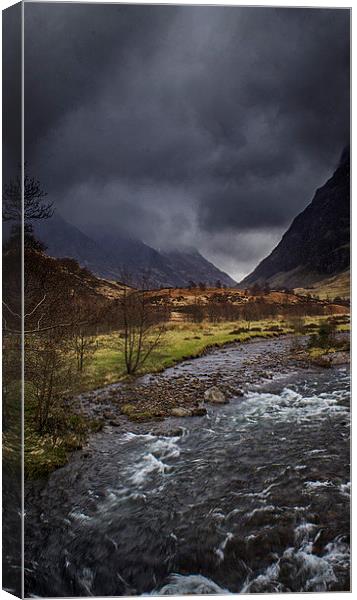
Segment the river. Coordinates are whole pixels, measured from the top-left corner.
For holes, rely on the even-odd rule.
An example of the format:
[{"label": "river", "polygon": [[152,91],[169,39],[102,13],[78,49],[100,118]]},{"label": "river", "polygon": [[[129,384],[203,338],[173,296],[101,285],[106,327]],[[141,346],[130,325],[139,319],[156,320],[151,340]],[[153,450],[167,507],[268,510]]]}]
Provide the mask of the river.
[{"label": "river", "polygon": [[[68,464],[51,475],[48,481],[28,484],[26,503],[26,594],[46,597],[57,596],[183,594],[349,590],[349,369],[342,366],[329,369],[284,369],[248,385],[243,397],[233,398],[228,405],[209,406],[207,416],[170,420],[178,434],[170,435],[143,427],[124,430],[108,426],[90,438],[87,448],[73,454]],[[167,370],[164,377],[194,374],[203,378],[213,370],[223,370],[227,378],[233,378],[241,366],[242,354],[249,355],[250,364],[259,364],[259,358],[267,351],[273,351],[281,341],[241,345],[237,344]]]}]

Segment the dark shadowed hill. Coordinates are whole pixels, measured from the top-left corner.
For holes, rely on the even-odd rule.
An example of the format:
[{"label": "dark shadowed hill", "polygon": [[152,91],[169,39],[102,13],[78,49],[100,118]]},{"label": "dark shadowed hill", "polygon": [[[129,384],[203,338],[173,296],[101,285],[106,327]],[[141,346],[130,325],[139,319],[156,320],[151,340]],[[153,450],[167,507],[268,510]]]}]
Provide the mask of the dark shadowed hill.
[{"label": "dark shadowed hill", "polygon": [[280,242],[270,255],[261,262],[253,272],[240,282],[239,287],[246,287],[256,284],[267,284],[276,289],[284,287],[307,287],[314,283],[338,274],[349,268],[350,258],[350,158],[349,149],[345,148],[339,164],[333,176],[320,188],[316,192],[312,201],[303,212],[298,215]]},{"label": "dark shadowed hill", "polygon": [[35,224],[35,234],[47,246],[47,253],[51,256],[59,258],[68,257],[76,259],[80,265],[87,268],[95,274],[109,279],[122,281],[127,278],[134,285],[141,285],[144,279],[148,279],[150,287],[185,287],[192,281],[197,282],[203,282],[208,285],[215,285],[218,280],[223,284],[229,286],[235,285],[234,280],[213,265],[195,250],[179,251],[167,253],[160,252],[138,240],[118,235],[109,235],[93,238],[86,235],[76,227],[68,223],[60,215],[56,214],[50,219]]},{"label": "dark shadowed hill", "polygon": [[68,257],[77,260],[80,265],[87,268],[94,273],[102,277],[110,279],[119,279],[119,274],[118,270],[112,262],[110,255],[97,243],[77,228],[66,221],[58,214],[55,213],[51,218],[43,221],[37,221],[34,225],[34,233],[46,246],[47,255],[57,258],[63,258]]}]

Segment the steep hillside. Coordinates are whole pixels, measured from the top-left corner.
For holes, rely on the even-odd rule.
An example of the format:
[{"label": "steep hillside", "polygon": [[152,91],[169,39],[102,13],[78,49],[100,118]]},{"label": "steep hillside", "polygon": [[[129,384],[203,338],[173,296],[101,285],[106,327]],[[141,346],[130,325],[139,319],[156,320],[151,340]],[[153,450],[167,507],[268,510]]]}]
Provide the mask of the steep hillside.
[{"label": "steep hillside", "polygon": [[87,268],[94,273],[102,277],[115,280],[120,278],[120,274],[118,269],[112,261],[112,257],[106,252],[104,248],[77,228],[66,221],[56,212],[50,219],[34,222],[34,234],[45,244],[47,254],[56,258],[63,258],[68,257],[77,260],[80,265]]},{"label": "steep hillside", "polygon": [[349,299],[350,295],[350,271],[346,270],[341,273],[323,280],[316,282],[309,287],[305,288],[295,288],[294,292],[298,294],[309,294],[324,299],[328,298],[331,299],[338,298],[345,299]]},{"label": "steep hillside", "polygon": [[318,189],[312,201],[303,212],[296,217],[278,245],[267,258],[262,261],[255,270],[240,283],[240,287],[246,287],[255,284],[268,284],[272,287],[279,288],[309,287],[314,283],[323,279],[334,276],[348,269],[350,261],[350,159],[349,149],[344,149],[338,168],[325,185]]}]

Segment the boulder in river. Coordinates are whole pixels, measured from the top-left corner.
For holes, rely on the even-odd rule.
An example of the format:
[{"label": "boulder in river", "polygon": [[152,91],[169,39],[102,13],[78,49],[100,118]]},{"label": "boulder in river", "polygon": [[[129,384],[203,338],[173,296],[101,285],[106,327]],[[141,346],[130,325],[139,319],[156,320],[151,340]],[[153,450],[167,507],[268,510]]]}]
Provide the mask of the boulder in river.
[{"label": "boulder in river", "polygon": [[204,394],[205,401],[208,402],[215,404],[224,404],[228,402],[225,396],[221,390],[217,387],[216,386],[212,386],[212,387],[206,390]]}]

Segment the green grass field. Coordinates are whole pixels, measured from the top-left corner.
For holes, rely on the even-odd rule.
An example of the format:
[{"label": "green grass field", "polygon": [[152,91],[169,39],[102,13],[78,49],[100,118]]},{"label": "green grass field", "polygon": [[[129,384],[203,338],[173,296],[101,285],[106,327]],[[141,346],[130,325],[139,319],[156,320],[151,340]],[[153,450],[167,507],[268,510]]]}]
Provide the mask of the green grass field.
[{"label": "green grass field", "polygon": [[[244,342],[255,337],[272,337],[277,334],[266,330],[271,326],[279,325],[277,321],[267,321],[258,323],[251,323],[251,330],[246,333],[232,334],[235,329],[246,327],[243,323],[236,322],[232,323],[228,322],[217,324],[197,324],[183,323],[170,325],[162,336],[159,343],[141,369],[137,374],[141,374],[160,371],[184,359],[199,356],[208,346],[221,345],[236,341]],[[97,338],[98,349],[88,363],[78,386],[81,391],[95,389],[119,381],[125,377],[125,367],[122,346],[119,333],[115,332],[107,335],[102,335]],[[284,334],[290,330],[284,325]],[[261,331],[254,331],[253,328],[261,328]]]},{"label": "green grass field", "polygon": [[[250,323],[249,330],[246,321],[225,322],[214,324],[205,322],[200,324],[188,323],[176,323],[170,324],[161,339],[159,345],[150,356],[137,375],[153,372],[158,372],[185,359],[199,356],[210,346],[218,346],[233,342],[245,342],[251,339],[275,337],[281,334],[294,333],[289,321],[277,320],[262,320]],[[98,349],[88,363],[77,386],[78,391],[85,391],[99,388],[121,380],[126,376],[123,353],[119,333],[115,332],[107,335],[102,335],[97,338]],[[308,317],[304,319],[305,324],[318,323],[327,317]],[[349,330],[349,324],[339,326],[340,330]],[[247,332],[231,333],[238,329],[246,329]],[[270,329],[280,327],[278,332]]]}]

